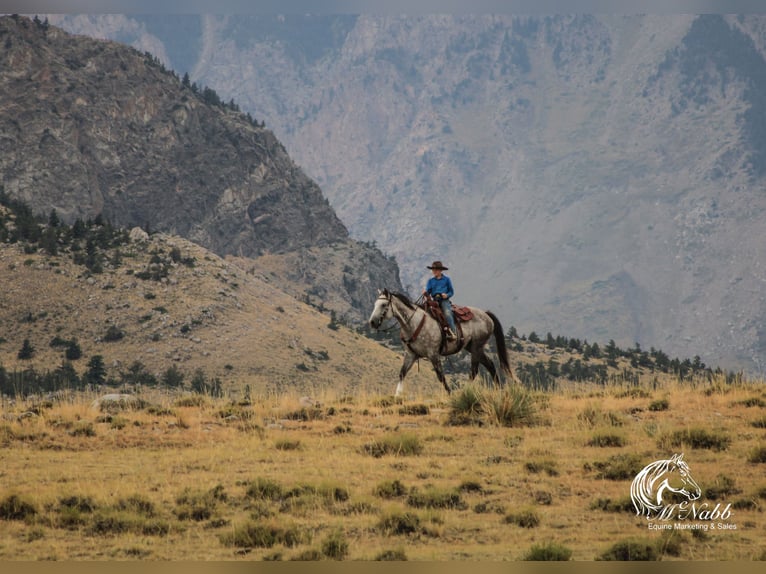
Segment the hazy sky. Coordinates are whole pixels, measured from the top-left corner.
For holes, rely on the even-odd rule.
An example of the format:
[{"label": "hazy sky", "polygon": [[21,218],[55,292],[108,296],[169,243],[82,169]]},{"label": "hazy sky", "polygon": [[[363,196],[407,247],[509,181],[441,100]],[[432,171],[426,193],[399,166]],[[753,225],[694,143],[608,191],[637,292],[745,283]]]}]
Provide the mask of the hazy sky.
[{"label": "hazy sky", "polygon": [[479,0],[214,0],[0,0],[0,9],[5,13],[166,13],[350,13],[408,14],[429,13],[506,13],[529,14],[586,13],[743,13],[764,11],[764,3],[760,0]]}]

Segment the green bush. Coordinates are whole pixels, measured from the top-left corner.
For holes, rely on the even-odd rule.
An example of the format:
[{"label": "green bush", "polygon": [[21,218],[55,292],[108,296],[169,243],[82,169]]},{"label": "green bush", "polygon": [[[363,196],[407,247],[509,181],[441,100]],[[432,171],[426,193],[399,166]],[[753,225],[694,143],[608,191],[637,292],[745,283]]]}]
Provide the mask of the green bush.
[{"label": "green bush", "polygon": [[717,451],[722,451],[727,449],[731,442],[730,438],[721,432],[712,432],[702,428],[693,428],[680,430],[664,435],[658,440],[658,447],[665,450],[671,450],[686,447],[704,449],[709,449]]},{"label": "green bush", "polygon": [[529,473],[538,474],[544,472],[549,476],[558,476],[559,474],[555,461],[551,460],[540,460],[536,461],[530,461],[525,464],[525,468]]},{"label": "green bush", "polygon": [[414,404],[412,405],[407,405],[400,407],[398,411],[400,415],[411,415],[424,416],[430,414],[430,409],[427,405],[421,404]]},{"label": "green bush", "polygon": [[11,494],[0,502],[0,519],[7,520],[25,520],[32,517],[38,513],[38,511],[34,504],[16,494]]},{"label": "green bush", "polygon": [[650,411],[658,412],[661,411],[665,411],[669,409],[669,403],[668,399],[659,399],[650,403],[648,409]]},{"label": "green bush", "polygon": [[748,457],[748,461],[752,463],[766,463],[766,446],[762,446],[753,449]]},{"label": "green bush", "polygon": [[397,456],[407,456],[418,455],[422,452],[423,448],[421,441],[416,435],[407,433],[402,433],[398,434],[392,434],[382,437],[379,441],[375,441],[364,445],[363,449],[366,453],[378,458],[389,454]]},{"label": "green bush", "polygon": [[653,561],[658,559],[658,554],[653,545],[647,542],[635,541],[623,541],[615,544],[599,556],[597,560],[618,561]]},{"label": "green bush", "polygon": [[434,488],[429,488],[423,491],[413,489],[408,496],[407,501],[407,505],[417,508],[435,508],[458,509],[464,509],[468,507],[462,500],[459,493],[452,490],[442,490]]},{"label": "green bush", "polygon": [[227,546],[232,546],[244,548],[270,548],[277,544],[281,544],[288,547],[298,546],[304,539],[296,527],[284,528],[273,525],[267,525],[257,522],[252,521],[235,528],[232,532],[222,534],[219,538],[221,543]]},{"label": "green bush", "polygon": [[283,490],[281,485],[275,481],[258,477],[249,484],[245,494],[250,498],[258,500],[270,499],[271,500],[280,500],[283,496]]},{"label": "green bush", "polygon": [[335,531],[327,536],[322,542],[321,549],[323,555],[333,560],[342,560],[346,558],[348,554],[349,545],[342,531]]},{"label": "green bush", "polygon": [[539,526],[540,520],[538,515],[532,510],[522,510],[521,512],[507,514],[502,521],[508,524],[513,524],[525,528],[534,528]]},{"label": "green bush", "polygon": [[[644,463],[641,456],[636,454],[619,454],[601,462],[595,462],[591,465],[597,470],[596,478],[600,479],[617,480],[624,480],[633,479],[644,467]],[[591,466],[586,464],[586,471]]]},{"label": "green bush", "polygon": [[624,436],[613,434],[596,434],[587,442],[587,446],[598,447],[624,447],[626,443]]},{"label": "green bush", "polygon": [[397,479],[392,480],[387,480],[380,483],[376,486],[373,492],[375,495],[385,499],[390,499],[405,496],[408,490],[402,482]]},{"label": "green bush", "polygon": [[447,423],[451,425],[479,425],[483,424],[482,418],[483,414],[483,403],[481,391],[476,386],[469,385],[460,389],[457,393],[453,393],[449,402],[450,409]]},{"label": "green bush", "polygon": [[483,394],[482,401],[484,412],[489,422],[498,426],[509,427],[530,426],[537,423],[537,416],[536,409],[532,395],[523,388],[514,386],[506,387],[499,391],[490,391]]},{"label": "green bush", "polygon": [[117,502],[116,507],[120,510],[125,510],[149,517],[154,516],[155,512],[155,506],[153,502],[141,494],[135,494],[126,498],[122,498]]},{"label": "green bush", "polygon": [[633,506],[632,499],[628,497],[620,500],[613,500],[610,498],[599,498],[591,504],[589,508],[592,510],[601,510],[607,512],[629,512],[634,515],[635,509]]},{"label": "green bush", "polygon": [[408,512],[404,513],[394,513],[388,514],[382,517],[378,524],[378,529],[388,535],[408,535],[417,533],[422,530],[419,515]]},{"label": "green bush", "polygon": [[534,545],[524,556],[522,560],[529,561],[569,561],[573,551],[562,545],[552,542]]}]

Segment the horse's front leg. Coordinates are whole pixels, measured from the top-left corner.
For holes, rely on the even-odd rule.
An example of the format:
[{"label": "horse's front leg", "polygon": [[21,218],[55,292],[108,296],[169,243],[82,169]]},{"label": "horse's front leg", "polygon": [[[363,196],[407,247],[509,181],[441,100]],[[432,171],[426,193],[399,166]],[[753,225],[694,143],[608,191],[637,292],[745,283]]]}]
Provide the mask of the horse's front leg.
[{"label": "horse's front leg", "polygon": [[405,354],[402,366],[400,370],[399,376],[399,380],[398,384],[396,388],[395,396],[398,397],[402,395],[403,389],[403,381],[408,372],[411,368],[415,362],[417,358],[414,354],[408,351]]}]

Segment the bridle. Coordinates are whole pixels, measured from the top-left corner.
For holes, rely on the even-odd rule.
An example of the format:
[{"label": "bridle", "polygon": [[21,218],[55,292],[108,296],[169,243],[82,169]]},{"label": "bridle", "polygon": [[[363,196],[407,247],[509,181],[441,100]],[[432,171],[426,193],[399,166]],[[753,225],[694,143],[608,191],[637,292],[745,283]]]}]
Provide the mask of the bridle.
[{"label": "bridle", "polygon": [[[406,320],[400,313],[400,318],[397,318],[397,313],[394,308],[392,300],[393,295],[389,292],[379,294],[378,299],[382,299],[386,301],[386,303],[390,309],[394,322],[392,325],[386,328],[380,328],[378,331],[388,332],[400,324],[402,328],[409,325],[410,322],[417,312],[417,307]],[[399,320],[399,319],[401,319],[401,324]]]}]

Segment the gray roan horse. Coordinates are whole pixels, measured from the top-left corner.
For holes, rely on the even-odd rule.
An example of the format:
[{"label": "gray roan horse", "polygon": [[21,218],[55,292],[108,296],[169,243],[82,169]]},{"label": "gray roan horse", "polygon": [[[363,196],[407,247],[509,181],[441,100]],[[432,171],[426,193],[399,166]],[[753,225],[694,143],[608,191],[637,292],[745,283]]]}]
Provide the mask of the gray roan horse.
[{"label": "gray roan horse", "polygon": [[441,366],[441,356],[454,354],[466,349],[471,355],[471,381],[476,377],[480,363],[488,370],[496,385],[501,383],[493,363],[485,353],[483,348],[494,333],[497,352],[502,369],[508,376],[513,376],[509,365],[503,330],[499,321],[491,312],[469,307],[473,314],[473,318],[461,324],[463,339],[447,341],[442,351],[442,331],[438,321],[432,317],[421,307],[414,304],[405,294],[379,291],[369,322],[371,328],[378,329],[385,320],[393,317],[399,324],[401,329],[401,336],[405,349],[404,359],[399,375],[399,382],[396,389],[396,397],[402,393],[404,378],[417,359],[422,358],[429,358],[439,380],[450,394],[451,388],[447,383]]}]

